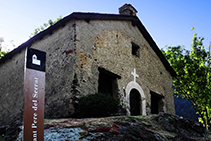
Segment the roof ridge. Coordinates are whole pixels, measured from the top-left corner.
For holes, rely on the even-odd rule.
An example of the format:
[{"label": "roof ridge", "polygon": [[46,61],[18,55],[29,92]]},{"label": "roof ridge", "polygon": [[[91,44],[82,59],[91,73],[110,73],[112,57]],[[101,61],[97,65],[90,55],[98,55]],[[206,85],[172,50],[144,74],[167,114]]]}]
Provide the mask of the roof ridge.
[{"label": "roof ridge", "polygon": [[43,31],[42,31],[25,42],[10,52],[0,59],[0,64],[4,62],[8,59],[13,57],[16,53],[21,52],[21,50],[25,48],[30,46],[36,41],[41,39],[45,36],[52,33],[57,28],[65,26],[65,24],[71,20],[84,20],[87,22],[89,22],[91,20],[112,20],[127,21],[131,21],[133,26],[137,26],[139,30],[143,35],[144,37],[148,42],[152,48],[161,60],[163,64],[170,73],[172,76],[176,76],[176,73],[170,65],[158,47],[149,33],[141,22],[137,16],[128,15],[110,14],[94,13],[90,12],[86,13],[82,12],[73,12],[45,30]]}]

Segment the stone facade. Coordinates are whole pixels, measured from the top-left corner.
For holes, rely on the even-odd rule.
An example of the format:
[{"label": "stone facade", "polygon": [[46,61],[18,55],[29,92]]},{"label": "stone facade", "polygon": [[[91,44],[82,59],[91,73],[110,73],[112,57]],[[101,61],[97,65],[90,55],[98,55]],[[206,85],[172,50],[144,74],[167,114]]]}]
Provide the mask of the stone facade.
[{"label": "stone facade", "polygon": [[0,74],[1,78],[0,85],[0,109],[1,113],[0,120],[0,125],[16,118],[22,119],[23,109],[23,89],[25,48],[29,47],[41,50],[46,52],[46,75],[45,118],[57,118],[70,116],[74,111],[73,105],[79,97],[99,91],[99,81],[100,70],[104,70],[108,75],[112,75],[112,95],[120,99],[122,107],[126,109],[129,116],[131,112],[130,94],[133,89],[137,90],[139,97],[140,114],[146,115],[151,114],[151,102],[152,92],[161,97],[159,102],[157,101],[159,105],[158,112],[175,113],[172,83],[172,76],[174,76],[174,71],[169,70],[168,65],[160,57],[161,52],[156,52],[151,45],[155,43],[150,37],[148,40],[148,35],[141,30],[140,22],[136,16],[115,15],[88,13],[73,13],[45,31],[39,34],[20,46],[0,61]]}]

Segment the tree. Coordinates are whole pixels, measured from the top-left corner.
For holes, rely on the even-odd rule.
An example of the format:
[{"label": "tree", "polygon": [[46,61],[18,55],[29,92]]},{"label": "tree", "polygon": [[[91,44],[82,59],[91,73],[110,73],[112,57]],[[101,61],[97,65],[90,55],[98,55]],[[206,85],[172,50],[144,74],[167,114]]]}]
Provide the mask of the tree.
[{"label": "tree", "polygon": [[0,59],[6,54],[8,53],[6,51],[2,51],[2,43],[4,42],[4,38],[2,37],[0,37]]},{"label": "tree", "polygon": [[211,127],[211,82],[210,84],[211,78],[211,70],[210,63],[211,65],[210,47],[206,50],[203,45],[203,40],[205,39],[201,37],[197,37],[197,34],[194,34],[193,37],[191,45],[191,51],[189,51],[180,46],[167,47],[167,51],[162,50],[163,53],[177,74],[177,77],[173,79],[174,92],[175,96],[184,98],[190,101],[195,109],[199,115],[200,116],[199,121],[203,123],[207,130],[210,125]]},{"label": "tree", "polygon": [[30,38],[34,36],[40,32],[44,30],[58,22],[58,21],[62,19],[62,16],[60,16],[54,21],[53,22],[50,18],[47,23],[45,23],[39,27],[35,29],[33,33],[31,33],[30,37],[29,35]]},{"label": "tree", "polygon": [[1,47],[0,49],[0,59],[7,54],[7,52],[1,51]]}]

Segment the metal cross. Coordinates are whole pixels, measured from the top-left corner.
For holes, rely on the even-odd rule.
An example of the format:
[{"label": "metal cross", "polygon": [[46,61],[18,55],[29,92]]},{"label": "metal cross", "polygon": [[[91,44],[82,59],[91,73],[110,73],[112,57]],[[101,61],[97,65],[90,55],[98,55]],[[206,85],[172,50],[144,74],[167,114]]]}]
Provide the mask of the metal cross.
[{"label": "metal cross", "polygon": [[131,72],[131,73],[134,77],[134,82],[136,82],[136,77],[140,77],[136,74],[136,69],[134,67],[134,72]]}]

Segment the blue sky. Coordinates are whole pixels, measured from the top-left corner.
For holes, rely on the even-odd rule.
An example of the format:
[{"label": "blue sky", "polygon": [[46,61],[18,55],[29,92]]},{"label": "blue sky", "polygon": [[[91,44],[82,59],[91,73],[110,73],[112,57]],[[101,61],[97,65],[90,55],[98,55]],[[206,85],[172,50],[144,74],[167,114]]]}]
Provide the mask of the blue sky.
[{"label": "blue sky", "polygon": [[[50,19],[54,20],[60,16],[64,17],[74,12],[90,12],[103,13],[118,14],[118,8],[124,4],[129,3],[133,5],[138,12],[137,16],[138,16],[140,20],[153,38],[159,48],[163,48],[166,45],[170,46],[177,45],[184,45],[188,49],[190,49],[190,45],[193,33],[197,33],[199,37],[200,36],[206,37],[204,43],[206,48],[211,41],[211,0],[126,0],[58,0],[0,0],[0,37],[3,37],[7,42],[13,40],[16,47],[28,40],[30,35],[34,30],[36,28],[45,23]],[[196,27],[194,31],[190,31],[192,27]]]}]

